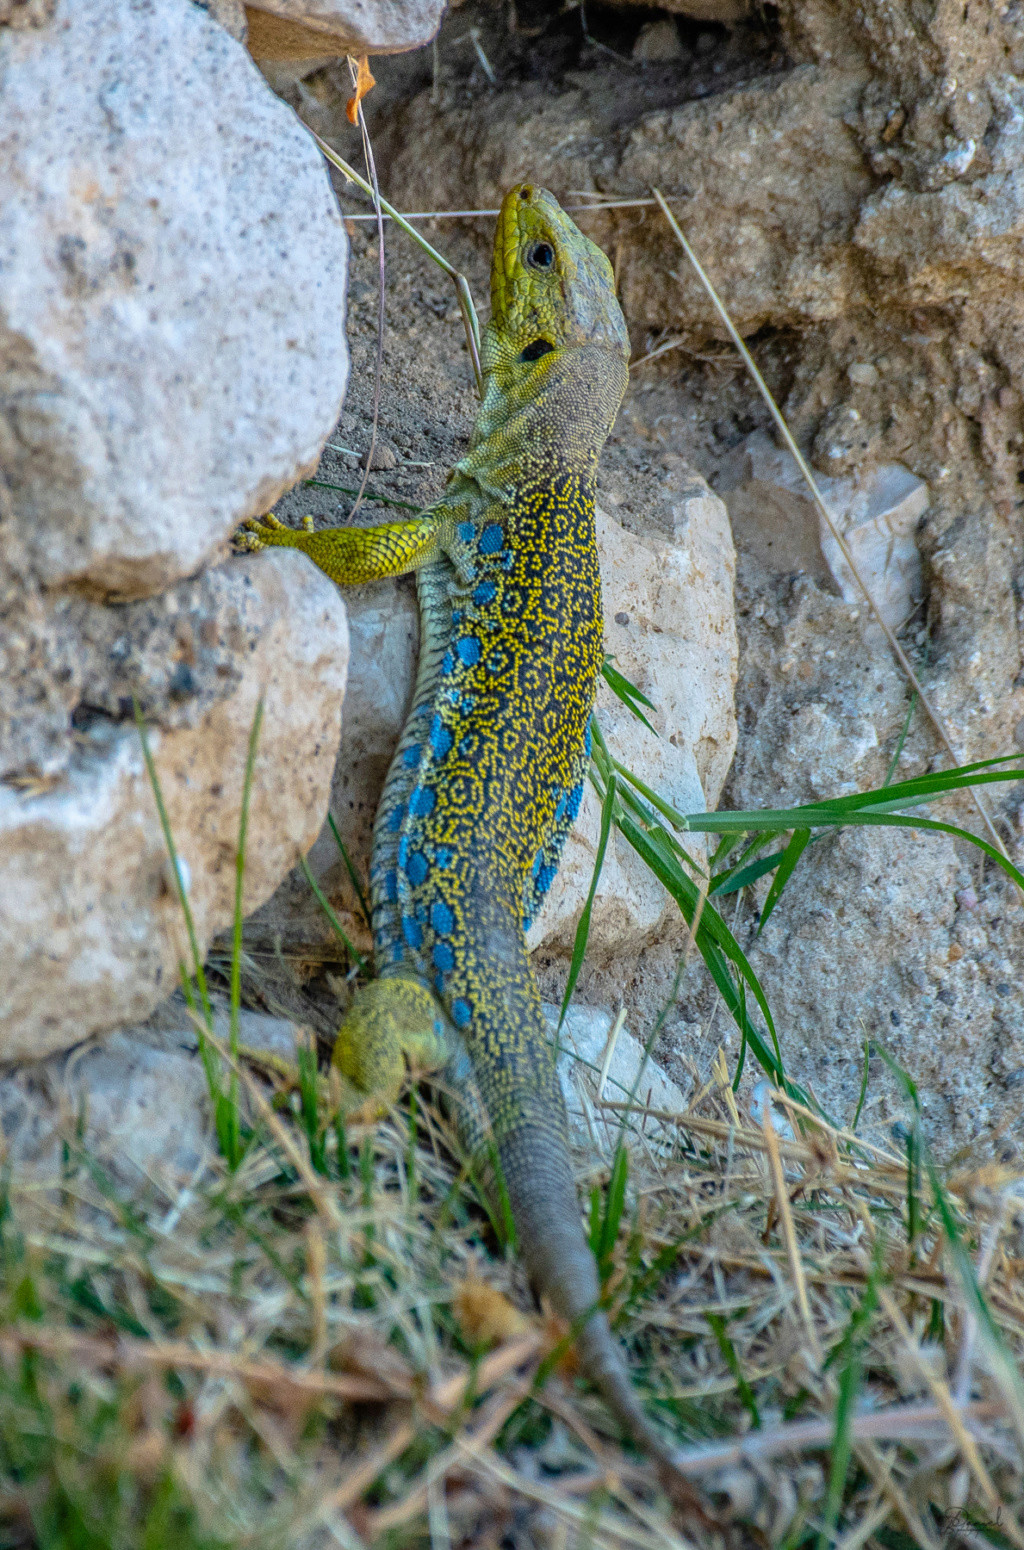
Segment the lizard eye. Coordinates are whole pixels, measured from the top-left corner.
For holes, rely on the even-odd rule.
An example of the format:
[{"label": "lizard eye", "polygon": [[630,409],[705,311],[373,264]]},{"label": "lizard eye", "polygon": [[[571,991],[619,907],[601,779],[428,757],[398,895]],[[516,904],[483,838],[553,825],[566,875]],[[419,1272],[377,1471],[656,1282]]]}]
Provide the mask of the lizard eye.
[{"label": "lizard eye", "polygon": [[547,242],[536,242],[526,249],[525,258],[526,264],[531,268],[544,271],[550,269],[554,263],[555,255],[553,247]]},{"label": "lizard eye", "polygon": [[526,363],[533,362],[554,351],[554,346],[546,339],[538,338],[525,347],[518,357],[518,361]]}]

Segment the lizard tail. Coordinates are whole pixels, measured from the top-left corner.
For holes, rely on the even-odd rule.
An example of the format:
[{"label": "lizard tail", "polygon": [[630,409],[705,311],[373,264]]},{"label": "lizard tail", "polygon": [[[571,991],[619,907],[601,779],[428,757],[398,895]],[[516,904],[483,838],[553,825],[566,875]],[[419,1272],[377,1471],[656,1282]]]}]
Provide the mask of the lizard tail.
[{"label": "lizard tail", "polygon": [[600,1288],[596,1264],[582,1227],[578,1198],[565,1139],[546,1128],[528,1124],[499,1139],[498,1150],[524,1263],[536,1291],[548,1298],[556,1313],[575,1328],[590,1309],[594,1309],[575,1335],[582,1371],[598,1390],[611,1411],[638,1445],[662,1467],[663,1484],[678,1503],[697,1515],[705,1527],[714,1526],[700,1495],[679,1469],[676,1450],[666,1442],[642,1408],[620,1347],[611,1331],[606,1314],[598,1308]]}]

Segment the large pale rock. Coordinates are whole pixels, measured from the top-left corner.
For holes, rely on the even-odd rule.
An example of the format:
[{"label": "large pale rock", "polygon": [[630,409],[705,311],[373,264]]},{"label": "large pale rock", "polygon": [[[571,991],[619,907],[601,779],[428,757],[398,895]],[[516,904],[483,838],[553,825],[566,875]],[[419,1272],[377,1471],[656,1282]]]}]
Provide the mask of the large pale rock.
[{"label": "large pale rock", "polygon": [[[689,475],[666,501],[665,529],[639,538],[599,509],[598,538],[602,568],[606,647],[620,668],[656,705],[647,715],[658,732],[649,732],[602,683],[599,692],[599,718],[611,752],[685,813],[715,806],[735,747],[736,725],[733,698],[737,653],[732,591],[734,558],[726,508],[701,479]],[[332,792],[332,810],[347,851],[365,876],[369,855],[373,815],[411,695],[418,638],[415,595],[406,583],[388,583],[347,591],[353,654],[341,747]],[[661,934],[679,915],[669,896],[625,842],[612,837],[592,915],[591,951],[607,955]],[[530,945],[570,949],[591,878],[600,824],[600,805],[588,784],[577,827],[567,843],[560,872],[529,937]],[[327,937],[326,924],[301,874],[294,874],[252,924],[254,929],[305,944]],[[346,913],[352,895],[334,837],[326,828],[308,857],[334,907]],[[347,927],[358,933],[359,922],[348,914]]]},{"label": "large pale rock", "polygon": [[[544,1012],[553,1039],[557,1039],[557,1068],[573,1134],[578,1141],[590,1144],[597,1153],[608,1158],[616,1150],[623,1117],[622,1112],[603,1108],[602,1102],[622,1104],[633,1102],[639,1108],[657,1109],[669,1114],[682,1114],[687,1104],[680,1089],[645,1053],[644,1046],[622,1026],[616,1032],[616,1019],[605,1009],[575,1003],[570,1006],[560,1032],[558,1031],[559,1007],[545,1002]],[[672,1140],[674,1128],[661,1122],[633,1117],[627,1121],[627,1138],[641,1132],[647,1139]]]},{"label": "large pale rock", "polygon": [[322,160],[291,112],[273,97],[241,46],[196,7],[173,0],[146,4],[59,0],[49,26],[0,33],[0,452],[15,521],[39,578],[49,587],[73,583],[102,594],[141,597],[197,571],[243,518],[266,510],[279,493],[312,466],[337,416],[348,374],[344,330],[347,241]]},{"label": "large pale rock", "polygon": [[[145,650],[159,635],[155,622],[121,644],[138,655],[128,678],[160,709],[166,670],[179,673],[179,690],[192,705],[166,717],[171,730],[152,730],[151,745],[201,949],[232,920],[238,826],[248,739],[260,698],[265,709],[254,769],[246,855],[244,909],[254,910],[316,836],[324,818],[338,738],[348,653],[345,609],[337,590],[299,555],[282,551],[231,563],[217,574],[174,590],[161,606],[174,612],[185,645],[174,665]],[[131,724],[115,720],[117,671],[108,685],[112,705],[82,717],[75,756],[63,780],[38,793],[0,786],[0,1059],[23,1059],[67,1047],[96,1031],[145,1016],[175,985],[179,960],[190,961],[181,914],[137,734]],[[202,651],[211,653],[210,673],[227,687],[219,697],[204,689]]]},{"label": "large pale rock", "polygon": [[[180,996],[173,997],[144,1024],[119,1028],[100,1044],[92,1044],[0,1073],[0,1128],[7,1161],[18,1169],[20,1178],[30,1174],[43,1183],[58,1179],[63,1168],[63,1146],[71,1141],[73,1161],[76,1147],[126,1187],[137,1189],[143,1179],[175,1200],[185,1186],[197,1184],[207,1168],[216,1164],[217,1148],[207,1077],[198,1050],[198,1035]],[[296,1065],[298,1031],[286,1020],[242,1009],[239,1018],[239,1039],[244,1046]],[[231,1035],[228,1010],[214,1003],[214,1032],[226,1046]],[[243,1114],[252,1115],[245,1086],[239,1091]]]},{"label": "large pale rock", "polygon": [[255,58],[279,61],[313,59],[345,54],[386,54],[406,52],[430,42],[439,27],[446,0],[261,0],[259,7],[247,6],[248,44]]}]

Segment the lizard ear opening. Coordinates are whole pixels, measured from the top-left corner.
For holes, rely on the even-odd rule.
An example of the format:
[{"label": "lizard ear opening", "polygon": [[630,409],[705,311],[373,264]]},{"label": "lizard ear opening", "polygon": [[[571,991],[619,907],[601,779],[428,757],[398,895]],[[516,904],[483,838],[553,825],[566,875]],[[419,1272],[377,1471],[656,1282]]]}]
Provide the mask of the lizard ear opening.
[{"label": "lizard ear opening", "polygon": [[554,346],[546,339],[538,338],[525,347],[518,356],[519,361],[525,363],[533,362],[554,351]]}]

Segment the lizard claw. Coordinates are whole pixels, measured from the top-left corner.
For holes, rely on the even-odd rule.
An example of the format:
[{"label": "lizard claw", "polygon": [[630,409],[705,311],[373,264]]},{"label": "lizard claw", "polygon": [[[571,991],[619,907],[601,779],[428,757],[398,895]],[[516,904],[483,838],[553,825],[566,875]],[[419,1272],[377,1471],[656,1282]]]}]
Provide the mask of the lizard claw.
[{"label": "lizard claw", "polygon": [[[270,512],[261,518],[247,520],[235,535],[235,543],[242,552],[257,552],[269,546],[279,546],[304,547],[297,540],[297,530],[281,522]],[[307,516],[302,519],[301,533],[310,534],[316,532],[313,516]]]},{"label": "lizard claw", "polygon": [[258,552],[269,545],[279,542],[275,536],[276,532],[291,531],[270,512],[259,519],[248,519],[234,535],[234,542],[242,552]]}]

